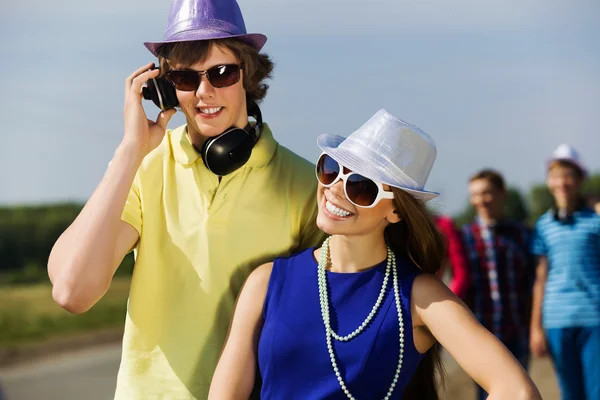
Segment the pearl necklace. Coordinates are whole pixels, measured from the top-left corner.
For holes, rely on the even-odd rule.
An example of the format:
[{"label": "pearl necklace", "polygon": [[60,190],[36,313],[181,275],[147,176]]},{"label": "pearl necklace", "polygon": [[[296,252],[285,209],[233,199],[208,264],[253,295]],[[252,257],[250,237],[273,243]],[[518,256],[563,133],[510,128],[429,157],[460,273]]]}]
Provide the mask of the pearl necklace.
[{"label": "pearl necklace", "polygon": [[327,292],[327,286],[326,267],[329,262],[329,237],[324,242],[321,249],[320,259],[318,267],[318,282],[321,311],[326,333],[326,342],[333,369],[341,388],[350,400],[356,400],[348,390],[345,383],[342,378],[336,362],[332,344],[332,337],[337,340],[343,342],[351,340],[362,332],[368,325],[379,309],[386,289],[390,270],[393,272],[393,284],[395,299],[399,322],[399,354],[398,363],[393,380],[387,393],[383,400],[388,400],[391,396],[399,377],[402,365],[404,345],[404,333],[403,320],[400,296],[401,288],[398,284],[398,280],[395,255],[391,249],[387,245],[387,259],[386,272],[381,291],[373,308],[367,317],[356,330],[345,336],[340,336],[332,330],[330,322],[329,303]]}]

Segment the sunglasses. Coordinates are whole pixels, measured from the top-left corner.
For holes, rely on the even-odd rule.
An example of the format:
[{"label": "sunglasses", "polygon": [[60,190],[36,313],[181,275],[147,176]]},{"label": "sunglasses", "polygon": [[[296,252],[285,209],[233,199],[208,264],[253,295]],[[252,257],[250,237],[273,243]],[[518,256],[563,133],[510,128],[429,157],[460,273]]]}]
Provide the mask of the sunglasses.
[{"label": "sunglasses", "polygon": [[244,65],[232,64],[224,64],[215,66],[203,71],[187,70],[172,70],[167,72],[167,76],[177,90],[184,91],[196,91],[200,84],[202,75],[205,75],[207,79],[214,88],[223,88],[236,84],[240,79],[240,72],[244,67]]},{"label": "sunglasses", "polygon": [[341,179],[343,182],[344,192],[348,200],[356,206],[364,208],[373,208],[383,199],[394,199],[393,192],[384,190],[382,184],[374,181],[355,172],[350,171],[324,152],[320,157],[316,165],[316,175],[320,184],[328,188],[333,186]]}]

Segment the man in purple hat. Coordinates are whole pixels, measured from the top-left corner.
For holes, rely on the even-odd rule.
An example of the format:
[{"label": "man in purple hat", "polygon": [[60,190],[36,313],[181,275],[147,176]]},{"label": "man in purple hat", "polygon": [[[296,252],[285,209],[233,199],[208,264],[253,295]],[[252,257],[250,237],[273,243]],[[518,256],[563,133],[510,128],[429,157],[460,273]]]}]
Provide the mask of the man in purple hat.
[{"label": "man in purple hat", "polygon": [[[61,236],[53,248],[48,265],[55,301],[70,312],[79,313],[87,311],[106,293],[116,269],[125,255],[133,249],[136,260],[127,311],[122,356],[115,399],[205,399],[229,326],[237,294],[246,278],[255,267],[276,257],[320,244],[323,238],[314,221],[316,213],[314,166],[277,143],[255,104],[266,96],[267,87],[263,80],[270,76],[273,66],[268,56],[259,52],[267,38],[262,34],[247,34],[241,12],[235,0],[174,0],[163,41],[144,44],[159,59],[160,71],[149,64],[135,71],[125,82],[125,123],[124,136],[103,179],[77,219]],[[164,108],[155,122],[147,119],[142,104],[143,91]],[[177,103],[186,117],[186,124],[173,130],[165,129],[175,110],[167,108]],[[249,114],[257,123],[249,123]]]}]

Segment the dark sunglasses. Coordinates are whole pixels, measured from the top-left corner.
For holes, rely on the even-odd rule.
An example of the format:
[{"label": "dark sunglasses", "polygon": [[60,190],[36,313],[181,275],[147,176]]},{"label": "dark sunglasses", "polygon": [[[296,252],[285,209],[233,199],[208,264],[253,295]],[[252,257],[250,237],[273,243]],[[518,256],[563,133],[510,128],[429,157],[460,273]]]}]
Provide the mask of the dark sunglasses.
[{"label": "dark sunglasses", "polygon": [[167,76],[177,90],[184,91],[196,91],[200,84],[202,75],[205,75],[207,79],[213,87],[218,88],[228,87],[236,83],[240,80],[240,72],[244,67],[244,65],[232,64],[225,64],[215,66],[203,71],[187,70],[172,70],[167,73]]},{"label": "dark sunglasses", "polygon": [[325,187],[331,187],[337,183],[340,179],[343,181],[344,192],[348,200],[356,206],[364,208],[370,208],[374,207],[383,199],[394,199],[394,194],[390,191],[384,191],[382,183],[374,181],[355,172],[350,171],[324,152],[320,157],[316,165],[316,175],[319,183]]}]

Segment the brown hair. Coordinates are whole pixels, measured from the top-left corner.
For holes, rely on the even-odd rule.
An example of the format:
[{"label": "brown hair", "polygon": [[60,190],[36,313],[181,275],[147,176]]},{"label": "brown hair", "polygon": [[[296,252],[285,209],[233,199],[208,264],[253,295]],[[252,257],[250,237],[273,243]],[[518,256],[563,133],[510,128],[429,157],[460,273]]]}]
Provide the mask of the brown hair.
[{"label": "brown hair", "polygon": [[234,38],[197,41],[167,43],[159,49],[159,59],[161,71],[161,75],[166,74],[174,64],[185,67],[189,67],[197,62],[201,62],[205,60],[212,45],[214,45],[229,49],[234,55],[240,63],[244,65],[244,79],[243,79],[247,100],[258,102],[265,97],[269,86],[263,82],[266,78],[271,78],[274,64],[268,55],[259,53],[251,46],[242,40]]},{"label": "brown hair", "polygon": [[559,166],[561,167],[570,169],[574,171],[576,175],[580,180],[584,179],[585,175],[582,169],[575,164],[567,160],[563,160],[560,159],[556,160],[552,160],[548,166],[548,172],[555,167]]},{"label": "brown hair", "polygon": [[[424,272],[434,274],[439,270],[445,257],[445,242],[432,217],[423,203],[404,191],[391,187],[394,194],[394,201],[398,214],[402,220],[397,223],[388,225],[385,230],[385,236],[386,242],[398,256],[412,261],[418,269]],[[440,346],[436,343],[428,350],[405,389],[403,399],[408,400],[439,400],[438,386],[443,386],[444,372],[440,356]]]},{"label": "brown hair", "polygon": [[502,175],[498,171],[491,169],[482,169],[470,177],[469,182],[470,183],[476,180],[484,179],[491,183],[495,188],[502,192],[506,191],[506,187],[504,179]]}]

